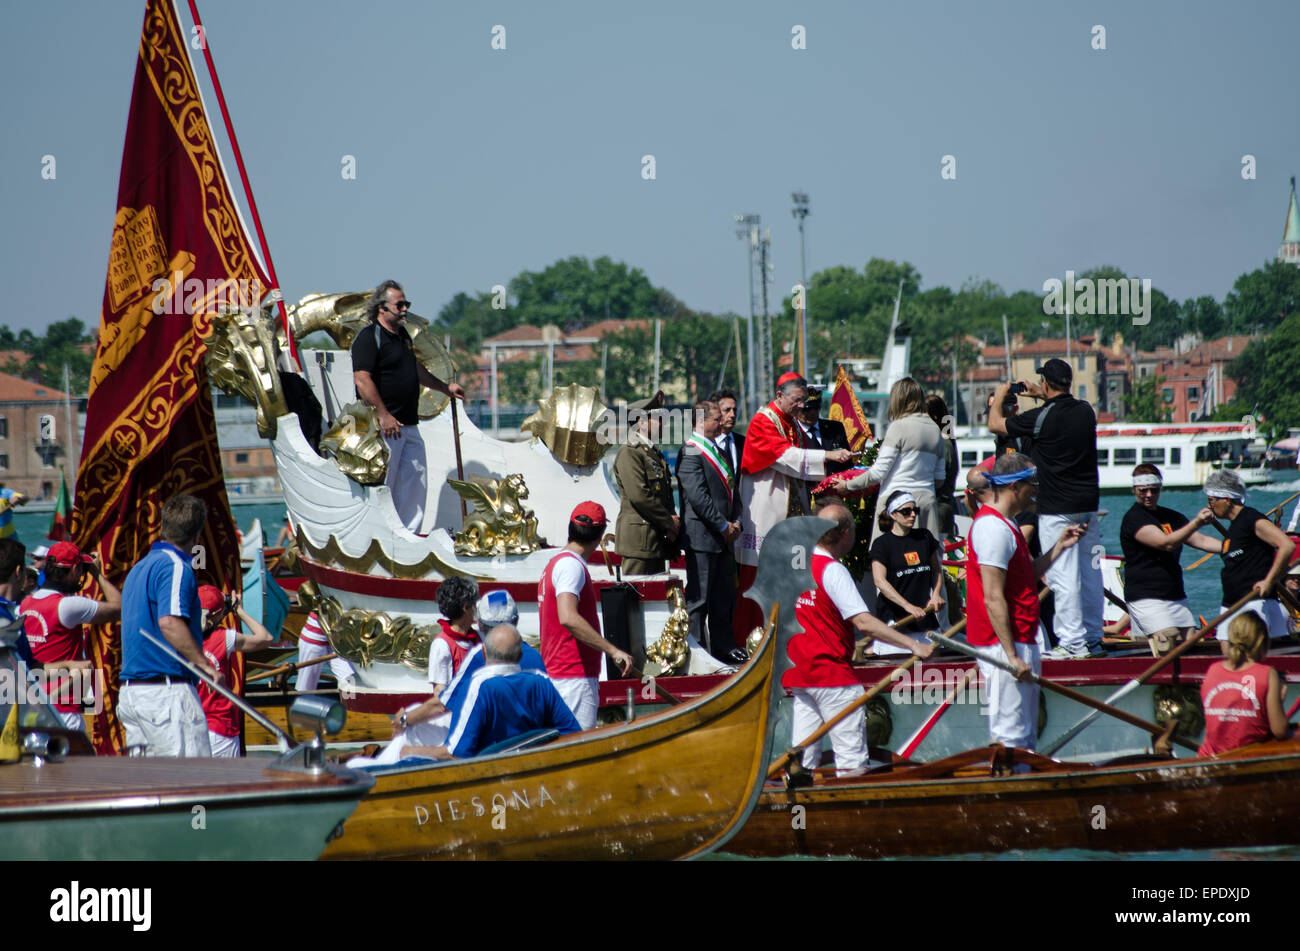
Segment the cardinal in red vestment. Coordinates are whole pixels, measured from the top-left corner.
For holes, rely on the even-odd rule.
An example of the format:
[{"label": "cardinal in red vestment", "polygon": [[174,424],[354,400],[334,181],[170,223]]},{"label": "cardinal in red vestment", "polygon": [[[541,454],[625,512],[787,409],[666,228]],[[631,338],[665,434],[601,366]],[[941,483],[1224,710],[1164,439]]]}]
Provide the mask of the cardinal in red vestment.
[{"label": "cardinal in red vestment", "polygon": [[852,455],[844,449],[828,451],[804,448],[803,434],[791,414],[807,399],[807,381],[792,371],[779,377],[776,398],[754,415],[746,431],[741,468],[741,532],[736,549],[741,597],[736,613],[735,631],[738,643],[743,644],[753,628],[764,623],[759,607],[742,595],[753,582],[764,536],[781,520],[793,514],[811,514],[806,482],[824,478],[826,461],[847,463]]}]

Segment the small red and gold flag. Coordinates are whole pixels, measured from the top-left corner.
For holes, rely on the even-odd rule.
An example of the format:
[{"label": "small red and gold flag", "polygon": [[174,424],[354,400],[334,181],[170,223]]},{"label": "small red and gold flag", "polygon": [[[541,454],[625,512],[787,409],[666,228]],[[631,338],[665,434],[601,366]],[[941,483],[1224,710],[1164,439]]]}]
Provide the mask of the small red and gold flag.
[{"label": "small red and gold flag", "polygon": [[838,366],[828,414],[829,419],[840,421],[844,426],[850,448],[856,452],[868,441],[874,438],[869,424],[843,367]]}]

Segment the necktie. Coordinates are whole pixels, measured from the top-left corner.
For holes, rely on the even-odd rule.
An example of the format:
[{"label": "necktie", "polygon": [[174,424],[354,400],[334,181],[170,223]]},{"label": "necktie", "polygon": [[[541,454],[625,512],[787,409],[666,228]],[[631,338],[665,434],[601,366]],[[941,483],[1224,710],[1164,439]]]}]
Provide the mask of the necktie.
[{"label": "necktie", "polygon": [[807,432],[808,442],[808,448],[813,449],[821,449],[822,447],[817,435],[817,430],[815,426]]}]

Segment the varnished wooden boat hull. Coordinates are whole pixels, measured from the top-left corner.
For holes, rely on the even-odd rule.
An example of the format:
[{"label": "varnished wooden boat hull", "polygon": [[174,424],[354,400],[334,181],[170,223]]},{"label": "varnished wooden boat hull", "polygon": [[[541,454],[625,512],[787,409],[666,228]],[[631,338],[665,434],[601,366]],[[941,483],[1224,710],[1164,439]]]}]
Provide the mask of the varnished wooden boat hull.
[{"label": "varnished wooden boat hull", "polygon": [[327,859],[413,858],[444,859],[674,859],[701,853],[723,842],[745,819],[760,786],[768,748],[764,741],[771,698],[772,638],[737,676],[698,699],[628,724],[606,727],[533,750],[466,761],[376,771],[376,785],[322,856]]},{"label": "varnished wooden boat hull", "polygon": [[727,844],[726,852],[754,856],[848,856],[852,857],[927,856],[1042,849],[1084,849],[1119,852],[1293,844],[1300,841],[1300,741],[1256,745],[1217,759],[1169,760],[1159,764],[1011,776],[858,782],[837,781],[793,791],[768,786],[744,828]]}]

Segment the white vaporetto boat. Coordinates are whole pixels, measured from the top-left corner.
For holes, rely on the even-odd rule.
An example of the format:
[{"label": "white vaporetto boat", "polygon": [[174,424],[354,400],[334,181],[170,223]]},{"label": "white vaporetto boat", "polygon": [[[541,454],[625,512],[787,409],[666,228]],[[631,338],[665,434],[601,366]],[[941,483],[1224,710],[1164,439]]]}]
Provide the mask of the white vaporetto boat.
[{"label": "white vaporetto boat", "polygon": [[[1266,484],[1269,480],[1267,470],[1249,461],[1248,447],[1254,446],[1260,459],[1266,444],[1249,423],[1208,422],[1175,424],[1143,423],[1119,423],[1099,425],[1097,429],[1098,474],[1102,491],[1132,491],[1131,472],[1139,463],[1152,463],[1160,468],[1166,488],[1200,488],[1211,470],[1227,467],[1236,471],[1246,485]],[[995,440],[985,427],[958,429],[955,434],[960,454],[960,485],[969,469],[995,453]]]}]

